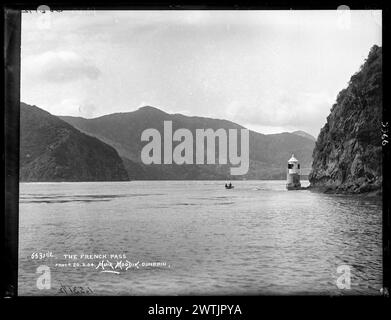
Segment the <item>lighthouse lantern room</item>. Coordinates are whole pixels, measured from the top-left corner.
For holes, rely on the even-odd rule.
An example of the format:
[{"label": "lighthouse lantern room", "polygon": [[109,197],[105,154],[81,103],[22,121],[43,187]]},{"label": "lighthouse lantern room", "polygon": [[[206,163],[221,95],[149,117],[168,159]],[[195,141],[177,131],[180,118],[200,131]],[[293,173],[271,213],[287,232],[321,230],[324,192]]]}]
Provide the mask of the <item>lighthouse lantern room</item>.
[{"label": "lighthouse lantern room", "polygon": [[291,157],[288,161],[287,180],[286,188],[289,190],[294,190],[299,189],[301,188],[300,177],[300,165],[298,161],[295,157],[293,153]]}]

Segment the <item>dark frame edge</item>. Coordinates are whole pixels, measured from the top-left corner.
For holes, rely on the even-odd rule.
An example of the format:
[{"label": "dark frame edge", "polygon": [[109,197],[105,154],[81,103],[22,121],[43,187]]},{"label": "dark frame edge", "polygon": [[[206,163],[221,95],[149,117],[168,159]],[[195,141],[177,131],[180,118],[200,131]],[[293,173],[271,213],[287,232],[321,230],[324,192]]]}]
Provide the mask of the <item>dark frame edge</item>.
[{"label": "dark frame edge", "polygon": [[[18,227],[19,223],[18,208],[19,184],[19,139],[20,65],[21,25],[21,11],[17,9],[3,8],[3,23],[4,31],[3,35],[4,51],[4,76],[4,101],[4,119],[3,162],[5,166],[4,175],[5,196],[4,219],[1,228],[4,235],[4,261],[5,281],[1,297],[17,297],[18,271]],[[390,290],[390,273],[391,269],[390,260],[390,230],[391,220],[389,203],[391,198],[387,197],[390,190],[389,170],[386,164],[390,162],[389,148],[388,144],[383,150],[383,280],[384,288]],[[389,22],[384,18],[389,15],[389,9],[383,9],[383,41],[382,46],[386,57],[389,51],[387,41],[384,41],[389,32]],[[390,102],[386,91],[383,98],[383,122],[389,121],[388,103]],[[387,83],[388,77],[388,64],[387,60],[383,58],[383,82]],[[332,298],[333,302],[339,298]]]},{"label": "dark frame edge", "polygon": [[[390,229],[391,225],[390,204],[390,197],[387,196],[390,192],[391,181],[389,176],[390,170],[387,164],[390,163],[390,147],[388,142],[383,147],[382,171],[383,179],[382,193],[383,207],[383,219],[382,223],[383,229],[383,295],[389,299],[390,281],[391,277],[390,274],[391,270],[390,261]],[[389,54],[389,47],[388,42],[384,39],[389,38],[390,28],[390,23],[388,20],[390,12],[389,8],[383,8],[382,11],[382,28],[383,68],[383,125],[386,125],[388,137],[390,133],[389,104],[390,100],[388,91],[384,91],[384,83],[387,84],[389,77],[389,66],[388,59],[383,59]]]},{"label": "dark frame edge", "polygon": [[4,47],[4,110],[4,139],[3,160],[5,167],[4,173],[5,199],[3,232],[4,231],[4,265],[5,277],[4,286],[2,294],[3,298],[17,297],[18,269],[18,227],[19,223],[18,210],[19,182],[19,140],[20,84],[21,16],[20,10],[3,7],[4,31],[3,35]]}]

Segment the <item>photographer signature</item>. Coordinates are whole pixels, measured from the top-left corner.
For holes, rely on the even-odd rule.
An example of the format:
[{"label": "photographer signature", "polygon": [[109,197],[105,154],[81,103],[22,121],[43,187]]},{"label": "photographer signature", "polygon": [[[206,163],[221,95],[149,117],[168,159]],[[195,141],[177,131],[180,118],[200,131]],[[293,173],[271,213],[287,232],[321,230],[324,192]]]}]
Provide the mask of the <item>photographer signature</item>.
[{"label": "photographer signature", "polygon": [[67,295],[75,295],[92,294],[93,292],[93,290],[88,286],[79,286],[63,285],[60,281],[60,287],[58,291],[58,293],[64,294]]}]

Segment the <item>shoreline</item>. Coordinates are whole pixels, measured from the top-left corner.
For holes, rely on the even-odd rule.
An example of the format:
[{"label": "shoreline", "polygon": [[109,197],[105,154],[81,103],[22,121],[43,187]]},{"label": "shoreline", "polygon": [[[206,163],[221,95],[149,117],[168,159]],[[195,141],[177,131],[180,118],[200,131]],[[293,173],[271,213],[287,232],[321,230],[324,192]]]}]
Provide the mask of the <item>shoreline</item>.
[{"label": "shoreline", "polygon": [[314,186],[310,184],[306,189],[314,192],[328,194],[332,194],[347,195],[364,197],[369,198],[377,198],[382,199],[382,188],[381,188],[374,190],[362,192],[354,192],[341,189],[337,187],[323,186]]}]

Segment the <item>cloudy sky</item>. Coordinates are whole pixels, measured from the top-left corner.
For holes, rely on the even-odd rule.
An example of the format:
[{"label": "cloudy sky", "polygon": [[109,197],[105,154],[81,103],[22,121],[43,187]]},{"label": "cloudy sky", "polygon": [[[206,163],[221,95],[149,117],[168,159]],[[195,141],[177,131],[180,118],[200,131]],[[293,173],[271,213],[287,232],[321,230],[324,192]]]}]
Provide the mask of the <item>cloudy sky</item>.
[{"label": "cloudy sky", "polygon": [[303,130],[317,136],[339,91],[346,87],[351,75],[358,71],[373,44],[381,45],[381,11],[368,11],[335,10],[335,11],[72,11],[36,13],[22,13],[22,35],[21,100],[36,105],[56,115],[70,115],[90,118],[116,112],[132,111],[144,105],[155,106],[167,112],[227,119],[262,133]]}]

